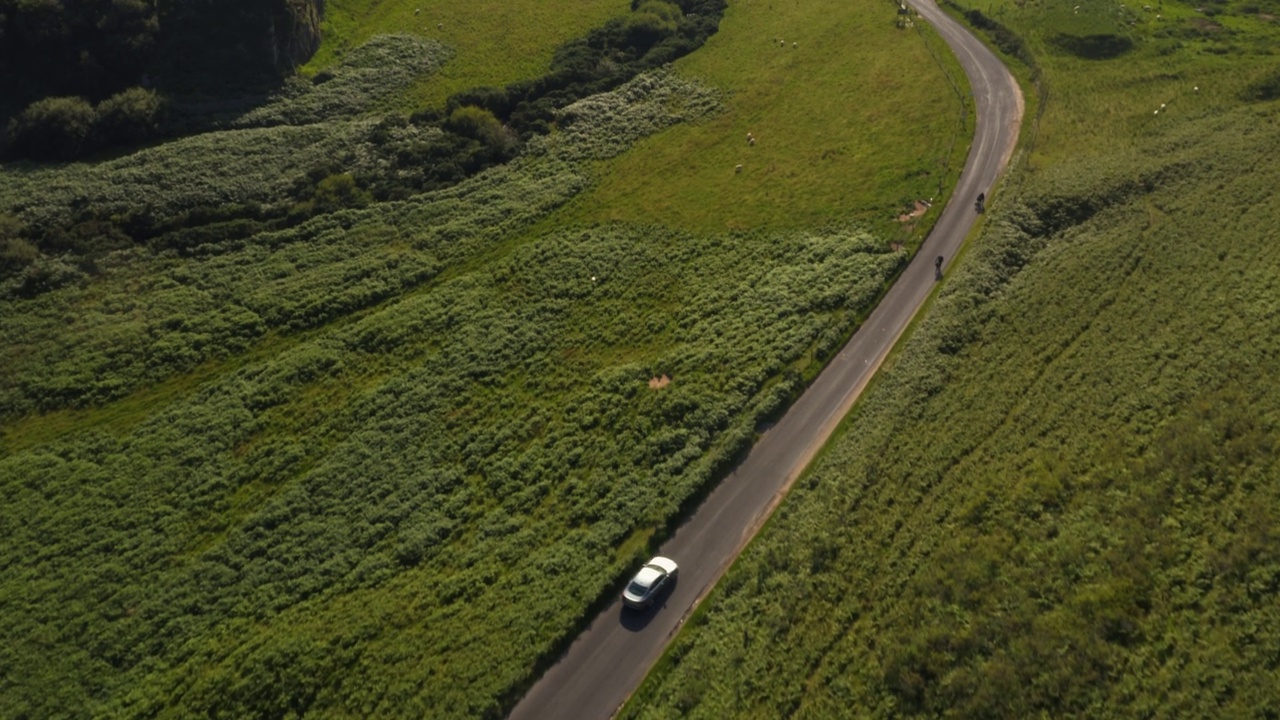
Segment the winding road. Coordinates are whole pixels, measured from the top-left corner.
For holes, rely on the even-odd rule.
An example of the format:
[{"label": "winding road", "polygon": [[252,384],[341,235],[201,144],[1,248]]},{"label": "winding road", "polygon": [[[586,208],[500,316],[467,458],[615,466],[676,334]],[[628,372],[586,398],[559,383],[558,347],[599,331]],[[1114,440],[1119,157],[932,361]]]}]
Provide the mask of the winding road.
[{"label": "winding road", "polygon": [[1017,139],[1024,102],[1016,83],[999,58],[930,0],[907,0],[945,39],[970,80],[976,114],[975,138],[952,199],[908,267],[858,331],[777,424],[767,431],[742,463],[707,498],[662,547],[660,553],[681,563],[680,580],[659,606],[642,613],[623,612],[620,599],[595,618],[558,661],[531,688],[512,711],[511,720],[609,719],[634,691],[684,621],[738,555],[843,418],[928,297],[935,284],[935,259],[942,255],[944,272],[976,219],[973,204],[979,193],[988,193],[1010,159]]}]

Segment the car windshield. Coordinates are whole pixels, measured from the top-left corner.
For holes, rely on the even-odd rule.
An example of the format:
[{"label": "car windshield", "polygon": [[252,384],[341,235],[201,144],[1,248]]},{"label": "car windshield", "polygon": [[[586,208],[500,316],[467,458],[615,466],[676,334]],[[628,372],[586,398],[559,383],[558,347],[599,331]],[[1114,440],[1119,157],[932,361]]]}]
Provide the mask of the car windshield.
[{"label": "car windshield", "polygon": [[658,579],[664,575],[663,571],[652,566],[646,566],[639,571],[628,586],[628,592],[635,596],[642,596],[648,593]]}]

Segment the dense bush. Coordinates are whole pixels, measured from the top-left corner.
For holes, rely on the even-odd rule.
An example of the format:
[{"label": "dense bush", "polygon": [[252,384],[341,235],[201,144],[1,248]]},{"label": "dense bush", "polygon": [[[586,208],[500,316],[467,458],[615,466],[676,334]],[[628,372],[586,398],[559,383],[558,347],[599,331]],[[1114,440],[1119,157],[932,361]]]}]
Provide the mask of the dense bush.
[{"label": "dense bush", "polygon": [[639,51],[646,51],[658,42],[676,33],[682,14],[680,8],[663,0],[643,0],[623,22],[623,31],[629,45]]},{"label": "dense bush", "polygon": [[96,108],[95,131],[98,141],[108,146],[132,144],[155,137],[159,133],[164,117],[165,104],[161,96],[154,90],[134,87],[123,91],[99,103]]},{"label": "dense bush", "polygon": [[318,42],[321,0],[225,0],[221,2],[158,2],[154,0],[86,0],[79,2],[0,0],[0,81],[8,82],[19,68],[24,79],[17,87],[38,99],[51,95],[78,94],[97,100],[136,84],[143,75],[148,75],[167,88],[211,88],[275,77],[309,57]]},{"label": "dense bush", "polygon": [[36,260],[39,255],[39,249],[25,237],[26,231],[25,226],[10,214],[0,214],[0,279],[6,279],[26,267]]},{"label": "dense bush", "polygon": [[96,108],[80,97],[48,98],[35,102],[10,122],[8,129],[8,145],[4,149],[8,155],[41,160],[67,160],[79,158],[105,146],[137,143],[157,136],[160,132],[166,103],[156,91],[140,88],[130,88],[103,100]]},{"label": "dense bush", "polygon": [[0,79],[21,68],[28,82],[39,83],[42,95],[109,93],[134,82],[150,63],[160,35],[160,15],[155,0],[94,0],[73,3],[0,0]]},{"label": "dense bush", "polygon": [[32,103],[18,116],[10,121],[8,128],[9,152],[15,155],[43,159],[64,160],[76,158],[92,146],[91,139],[96,118],[93,106],[81,97],[50,97]]},{"label": "dense bush", "polygon": [[1249,102],[1262,102],[1280,99],[1280,72],[1272,72],[1248,84],[1242,94],[1242,99]]},{"label": "dense bush", "polygon": [[500,156],[509,154],[515,146],[516,140],[495,116],[490,111],[474,106],[462,106],[454,110],[444,122],[444,129],[465,137],[480,141]]}]

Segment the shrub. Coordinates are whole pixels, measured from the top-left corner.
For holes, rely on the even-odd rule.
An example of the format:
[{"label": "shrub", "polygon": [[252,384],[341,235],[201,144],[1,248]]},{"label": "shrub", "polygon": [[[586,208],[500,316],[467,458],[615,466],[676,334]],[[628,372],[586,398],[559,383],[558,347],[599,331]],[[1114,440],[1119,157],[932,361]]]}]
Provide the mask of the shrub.
[{"label": "shrub", "polygon": [[465,137],[480,141],[497,156],[503,158],[510,157],[516,146],[516,138],[497,118],[491,111],[473,106],[464,106],[458,108],[451,113],[445,123],[445,129]]},{"label": "shrub", "polygon": [[159,131],[164,109],[164,101],[160,94],[153,90],[135,87],[123,91],[101,102],[97,107],[96,130],[99,140],[105,144],[134,143],[154,137]]},{"label": "shrub", "polygon": [[1242,94],[1242,100],[1249,102],[1260,102],[1274,100],[1280,98],[1280,72],[1274,72],[1249,84]]},{"label": "shrub", "polygon": [[39,252],[35,245],[20,237],[0,238],[0,278],[6,277],[27,267],[38,258]]},{"label": "shrub", "polygon": [[330,175],[316,184],[314,195],[314,200],[318,209],[329,211],[347,207],[362,207],[371,202],[372,198],[369,192],[359,187],[350,172]]},{"label": "shrub", "polygon": [[646,50],[662,39],[674,34],[677,30],[679,21],[682,15],[679,8],[661,0],[645,0],[625,21],[625,34],[629,43],[636,48]]},{"label": "shrub", "polygon": [[39,159],[71,159],[77,157],[86,149],[94,125],[95,115],[93,107],[81,97],[54,97],[36,101],[29,106],[9,124],[10,152],[17,156]]}]

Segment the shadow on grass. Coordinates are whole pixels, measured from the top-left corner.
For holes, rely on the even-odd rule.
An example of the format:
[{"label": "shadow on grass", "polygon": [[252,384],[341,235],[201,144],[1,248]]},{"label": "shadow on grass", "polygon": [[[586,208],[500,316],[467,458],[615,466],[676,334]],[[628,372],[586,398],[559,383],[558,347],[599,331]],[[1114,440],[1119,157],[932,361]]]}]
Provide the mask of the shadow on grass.
[{"label": "shadow on grass", "polygon": [[1114,34],[1094,34],[1081,36],[1059,33],[1052,38],[1052,42],[1056,47],[1081,59],[1090,60],[1108,60],[1121,56],[1133,49],[1134,45],[1133,41],[1129,38]]}]

